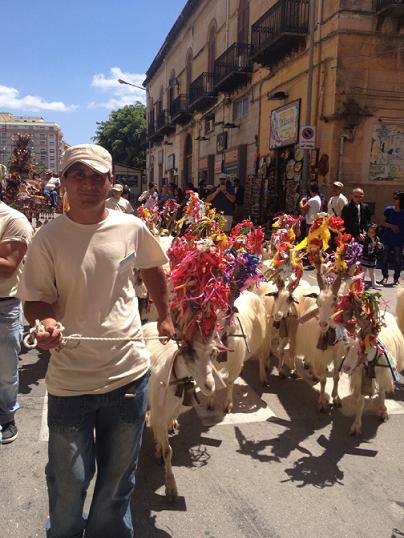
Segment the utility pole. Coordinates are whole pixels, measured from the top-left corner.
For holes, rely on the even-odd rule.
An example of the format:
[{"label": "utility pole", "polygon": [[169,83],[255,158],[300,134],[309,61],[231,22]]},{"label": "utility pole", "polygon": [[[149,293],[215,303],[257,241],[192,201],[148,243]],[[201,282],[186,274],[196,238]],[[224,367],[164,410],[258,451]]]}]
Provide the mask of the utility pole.
[{"label": "utility pole", "polygon": [[[309,59],[307,83],[306,117],[306,126],[312,125],[312,106],[313,84],[314,56],[315,21],[315,0],[310,0],[309,13]],[[307,194],[311,176],[310,169],[310,149],[305,149],[304,152],[303,171],[302,176],[301,193],[305,192]]]}]

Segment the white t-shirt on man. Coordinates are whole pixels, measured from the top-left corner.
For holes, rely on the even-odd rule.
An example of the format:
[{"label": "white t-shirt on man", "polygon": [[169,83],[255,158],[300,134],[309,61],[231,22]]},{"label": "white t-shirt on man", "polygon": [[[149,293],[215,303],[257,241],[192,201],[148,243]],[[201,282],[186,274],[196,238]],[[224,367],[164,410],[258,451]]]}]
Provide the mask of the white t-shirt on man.
[{"label": "white t-shirt on man", "polygon": [[342,213],[343,208],[348,204],[348,201],[344,194],[340,193],[340,194],[331,197],[328,202],[328,214],[331,215],[340,217]]},{"label": "white t-shirt on man", "polygon": [[132,206],[128,200],[122,197],[118,200],[112,196],[106,200],[106,207],[113,210],[122,212],[124,213],[133,214],[134,211]]},{"label": "white t-shirt on man", "polygon": [[308,225],[312,224],[314,220],[314,216],[320,212],[321,210],[321,199],[319,195],[316,195],[312,197],[307,201],[307,205],[310,207],[305,215],[305,220]]},{"label": "white t-shirt on man", "polygon": [[[59,216],[37,232],[29,250],[17,295],[24,301],[41,301],[53,305],[56,319],[64,326],[66,335],[77,334],[96,337],[119,337],[142,338],[142,330],[134,284],[133,268],[144,269],[165,265],[167,258],[157,241],[139,218],[114,211],[108,211],[108,217],[98,224],[85,225],[74,222],[66,215]],[[83,341],[76,347],[69,344],[57,351],[53,349],[46,377],[48,392],[56,396],[69,396],[106,393],[130,383],[144,375],[149,367],[149,354],[142,339],[129,342]]]},{"label": "white t-shirt on man", "polygon": [[[24,214],[10,207],[0,200],[0,243],[15,242],[20,242],[28,246],[31,240],[33,234],[33,230],[31,225]],[[18,283],[22,272],[22,262],[10,277],[0,277],[0,297],[13,297],[16,295]]]},{"label": "white t-shirt on man", "polygon": [[55,177],[52,177],[45,185],[45,189],[49,191],[51,191],[55,190],[60,187],[61,183],[59,178]]}]

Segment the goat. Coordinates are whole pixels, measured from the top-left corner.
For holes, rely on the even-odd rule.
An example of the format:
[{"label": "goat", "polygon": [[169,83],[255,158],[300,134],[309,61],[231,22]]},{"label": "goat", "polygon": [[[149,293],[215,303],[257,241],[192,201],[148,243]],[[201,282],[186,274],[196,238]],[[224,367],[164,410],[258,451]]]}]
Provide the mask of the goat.
[{"label": "goat", "polygon": [[342,370],[350,375],[350,385],[352,393],[356,401],[356,415],[350,431],[352,435],[360,435],[362,428],[362,417],[365,399],[365,395],[372,396],[378,388],[379,405],[378,413],[382,421],[386,421],[388,416],[385,400],[386,392],[394,392],[394,378],[397,371],[401,372],[404,368],[404,338],[393,314],[385,313],[385,323],[380,332],[378,340],[378,348],[374,345],[366,358],[364,355],[359,335],[354,338],[348,338],[346,344],[346,352]]},{"label": "goat", "polygon": [[[320,392],[318,404],[319,411],[327,411],[329,398],[325,391],[328,367],[333,363],[333,385],[332,394],[333,402],[336,406],[341,407],[341,401],[338,393],[339,375],[339,368],[344,355],[343,331],[338,332],[333,319],[333,315],[341,282],[341,274],[338,275],[332,284],[327,283],[322,279],[321,270],[317,270],[317,279],[320,291],[306,291],[306,297],[316,298],[317,306],[317,316],[309,316],[310,319],[299,324],[296,337],[296,355],[303,358],[303,364],[297,359],[296,364],[299,375],[307,382],[312,385],[320,383]],[[304,313],[301,318],[304,319]]]},{"label": "goat", "polygon": [[[210,398],[215,391],[217,382],[223,388],[223,384],[214,367],[213,362],[219,351],[213,339],[205,340],[196,338],[192,343],[184,343],[180,345],[170,340],[165,346],[159,340],[148,340],[146,344],[151,356],[151,375],[149,383],[149,410],[148,421],[153,433],[156,449],[156,457],[164,460],[165,474],[165,489],[168,500],[174,500],[177,496],[177,487],[172,468],[172,449],[169,443],[168,430],[181,414],[189,410],[192,403],[192,396],[196,387],[199,387],[202,393]],[[145,337],[158,336],[157,323],[149,323],[143,326],[143,333]]]},{"label": "goat", "polygon": [[404,334],[404,288],[399,288],[397,292],[396,301],[396,312],[397,322],[400,329],[403,334]]},{"label": "goat", "polygon": [[[269,324],[264,305],[260,297],[254,293],[249,291],[245,291],[235,300],[235,305],[234,324],[228,324],[225,330],[226,342],[230,349],[227,352],[226,362],[220,363],[215,363],[223,378],[225,378],[227,387],[226,392],[225,412],[230,413],[233,408],[233,388],[235,380],[239,377],[244,363],[249,359],[254,357],[259,360],[260,366],[260,377],[262,381],[266,380],[266,373],[269,351]],[[208,398],[208,408],[213,408],[214,404],[214,393]]]},{"label": "goat", "polygon": [[314,301],[310,298],[305,297],[305,291],[310,286],[306,281],[301,280],[299,285],[291,284],[285,286],[284,280],[278,279],[276,283],[277,291],[272,291],[267,295],[275,297],[271,310],[267,311],[270,319],[271,329],[271,350],[278,359],[278,370],[281,377],[286,377],[295,371],[296,342],[296,335],[298,327],[298,321],[303,312],[305,312]]}]

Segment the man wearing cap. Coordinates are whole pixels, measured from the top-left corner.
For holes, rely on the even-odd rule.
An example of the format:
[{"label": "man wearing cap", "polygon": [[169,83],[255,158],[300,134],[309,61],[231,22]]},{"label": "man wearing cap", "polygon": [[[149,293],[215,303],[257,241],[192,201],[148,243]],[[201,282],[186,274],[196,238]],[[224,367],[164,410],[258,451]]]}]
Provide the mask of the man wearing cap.
[{"label": "man wearing cap", "polygon": [[122,197],[123,189],[123,185],[118,183],[113,185],[111,192],[113,195],[106,200],[106,208],[114,210],[123,212],[124,213],[133,214],[133,208],[128,200]]},{"label": "man wearing cap", "polygon": [[331,187],[331,192],[332,196],[330,198],[328,202],[328,214],[334,216],[341,217],[342,211],[344,207],[348,204],[348,201],[344,194],[341,193],[344,187],[343,183],[339,181],[335,181]]},{"label": "man wearing cap", "polygon": [[45,174],[45,181],[43,193],[50,198],[52,207],[55,208],[57,207],[58,195],[58,191],[61,185],[60,179],[50,170],[47,170]]},{"label": "man wearing cap", "polygon": [[213,208],[220,212],[224,212],[225,221],[224,232],[230,232],[232,225],[236,198],[233,187],[224,172],[219,175],[219,186],[210,193],[206,198],[206,202],[210,202]]},{"label": "man wearing cap", "polygon": [[152,181],[148,185],[148,190],[145,191],[139,196],[138,201],[144,204],[145,207],[149,208],[153,206],[158,200],[158,193],[155,185]]},{"label": "man wearing cap", "polygon": [[23,214],[0,201],[0,431],[0,444],[7,444],[13,442],[18,437],[18,432],[14,417],[19,407],[17,400],[18,388],[18,357],[23,328],[21,302],[16,296],[18,282],[22,272],[22,262],[33,233],[31,225]]},{"label": "man wearing cap", "polygon": [[[47,373],[49,444],[46,472],[49,498],[50,537],[71,537],[85,534],[86,538],[121,538],[133,536],[130,505],[147,404],[147,385],[149,374],[149,355],[144,343],[134,287],[133,270],[138,268],[159,314],[158,328],[160,336],[172,337],[174,331],[168,308],[168,295],[165,277],[161,266],[168,261],[164,253],[140,218],[105,208],[106,196],[111,187],[112,158],[104,148],[89,143],[68,148],[62,158],[62,184],[67,193],[70,207],[67,213],[58,217],[37,232],[28,254],[18,295],[25,301],[24,314],[32,326],[37,318],[46,330],[36,335],[39,348],[52,350]],[[97,462],[97,477],[88,518],[83,517],[82,510],[88,486],[95,472]],[[63,337],[62,330],[66,335],[73,334],[106,339],[102,341],[81,340],[78,346],[69,344],[59,347]]]}]

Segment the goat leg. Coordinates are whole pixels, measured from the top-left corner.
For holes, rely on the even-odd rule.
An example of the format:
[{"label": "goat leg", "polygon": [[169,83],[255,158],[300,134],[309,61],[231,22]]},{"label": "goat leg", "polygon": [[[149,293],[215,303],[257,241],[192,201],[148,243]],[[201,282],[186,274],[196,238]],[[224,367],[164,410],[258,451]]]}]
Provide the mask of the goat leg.
[{"label": "goat leg", "polygon": [[359,391],[355,391],[354,395],[356,400],[356,412],[355,419],[351,427],[350,432],[351,435],[360,435],[362,430],[362,416],[365,402],[365,398],[360,392],[361,389],[359,387]]}]

